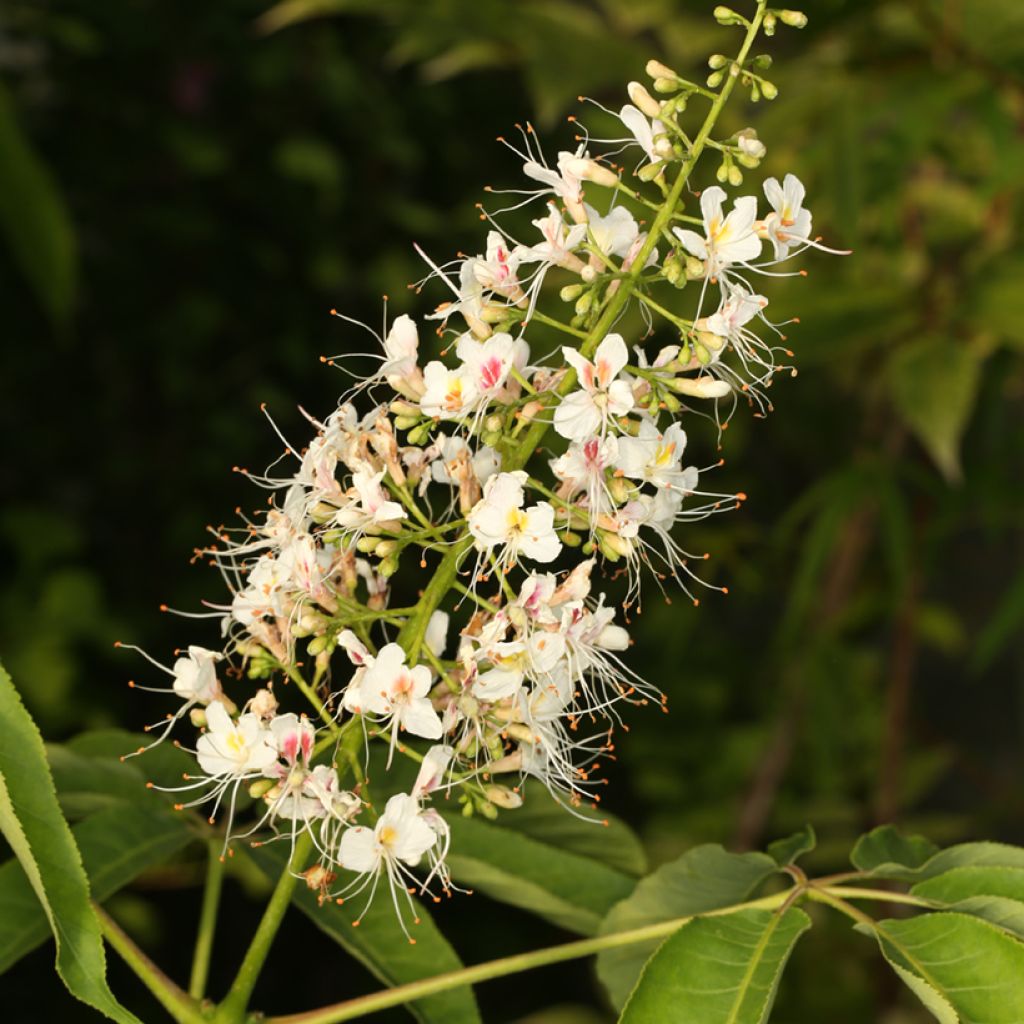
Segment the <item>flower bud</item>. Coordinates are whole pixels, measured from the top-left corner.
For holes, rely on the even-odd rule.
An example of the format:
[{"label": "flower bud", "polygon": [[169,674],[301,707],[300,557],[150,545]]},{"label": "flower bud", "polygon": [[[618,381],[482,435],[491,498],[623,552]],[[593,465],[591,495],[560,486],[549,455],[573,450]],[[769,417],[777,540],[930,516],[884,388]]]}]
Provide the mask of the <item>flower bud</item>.
[{"label": "flower bud", "polygon": [[561,300],[565,302],[573,301],[583,292],[583,285],[579,284],[571,284],[563,287],[560,291],[559,295]]},{"label": "flower bud", "polygon": [[739,167],[733,164],[728,169],[727,179],[729,184],[734,187],[737,187],[741,185],[743,181],[743,174]]},{"label": "flower bud", "polygon": [[692,256],[688,256],[686,260],[685,269],[686,276],[690,280],[698,280],[706,277],[706,267],[704,262]]},{"label": "flower bud", "polygon": [[485,791],[488,801],[497,806],[506,809],[515,809],[521,806],[523,801],[521,795],[506,787],[494,784],[486,787]]},{"label": "flower bud", "polygon": [[193,707],[189,713],[190,722],[195,728],[200,729],[206,728],[207,724],[206,708],[202,707]]},{"label": "flower bud", "polygon": [[645,70],[649,77],[656,79],[666,79],[679,80],[679,75],[674,71],[661,62],[655,59],[652,59],[647,62]]},{"label": "flower bud", "polygon": [[307,650],[310,656],[315,656],[326,650],[331,641],[328,635],[324,634],[312,638],[307,645]]},{"label": "flower bud", "polygon": [[649,182],[661,175],[664,169],[664,165],[661,161],[645,165],[637,172],[637,176],[644,182]]},{"label": "flower bud", "polygon": [[384,558],[389,556],[395,552],[399,546],[397,540],[384,540],[377,543],[375,554],[379,557]]},{"label": "flower bud", "polygon": [[276,784],[275,780],[267,778],[254,780],[249,786],[248,791],[249,795],[254,799],[258,799],[266,795]]},{"label": "flower bud", "polygon": [[409,431],[407,435],[407,441],[410,445],[421,446],[429,439],[431,423],[427,421]]},{"label": "flower bud", "polygon": [[679,88],[679,84],[676,79],[665,77],[659,77],[654,79],[653,86],[654,90],[659,93],[666,94],[676,92]]},{"label": "flower bud", "polygon": [[249,702],[249,711],[264,719],[269,719],[273,717],[277,710],[278,706],[278,702],[272,691],[267,688],[260,688]]},{"label": "flower bud", "polygon": [[400,399],[391,402],[388,408],[393,415],[401,417],[414,417],[418,418],[421,414],[419,406],[408,401]]},{"label": "flower bud", "polygon": [[716,21],[720,24],[726,26],[746,24],[746,20],[730,8],[723,5],[719,5],[714,8],[713,15]]},{"label": "flower bud", "polygon": [[770,37],[774,35],[777,27],[777,19],[775,14],[770,12],[765,15],[762,24],[763,30],[766,36]]},{"label": "flower bud", "polygon": [[729,60],[724,54],[713,54],[708,59],[708,66],[713,70],[719,70],[725,67]]},{"label": "flower bud", "polygon": [[762,80],[761,85],[761,92],[765,99],[770,101],[775,99],[778,94],[778,90],[774,83],[766,80]]},{"label": "flower bud", "polygon": [[679,377],[673,379],[669,384],[676,392],[691,397],[707,399],[715,399],[723,397],[731,392],[731,387],[728,382],[710,377],[691,378]]},{"label": "flower bud", "polygon": [[572,548],[579,547],[582,542],[582,539],[580,535],[572,531],[568,531],[568,530],[559,535],[564,545]]},{"label": "flower bud", "polygon": [[682,403],[672,394],[668,392],[663,392],[662,397],[662,403],[667,411],[674,414],[679,412],[682,407]]},{"label": "flower bud", "polygon": [[540,413],[545,409],[544,403],[538,400],[532,400],[524,405],[520,411],[520,418],[526,422],[530,422]]},{"label": "flower bud", "polygon": [[368,554],[372,554],[376,551],[378,544],[382,542],[376,537],[365,536],[358,539],[356,543],[356,548],[361,553]]},{"label": "flower bud", "polygon": [[404,431],[416,426],[420,419],[420,414],[413,416],[396,416],[394,420],[395,429]]},{"label": "flower bud", "polygon": [[380,562],[377,568],[378,573],[385,579],[390,577],[396,573],[399,567],[399,559],[394,553]]},{"label": "flower bud", "polygon": [[588,284],[593,282],[597,276],[597,272],[596,268],[588,264],[580,272],[581,279]]},{"label": "flower bud", "polygon": [[794,10],[780,10],[777,13],[780,20],[787,26],[800,29],[806,27],[808,20],[807,15],[802,12]]},{"label": "flower bud", "polygon": [[603,532],[599,535],[598,546],[604,558],[613,563],[619,561],[621,555],[609,541],[610,535]]},{"label": "flower bud", "polygon": [[654,152],[663,159],[670,160],[676,156],[676,152],[671,139],[667,135],[661,134],[655,138],[653,146]]},{"label": "flower bud", "polygon": [[750,63],[755,70],[761,71],[768,70],[773,64],[773,58],[768,54],[761,54],[754,57]]},{"label": "flower bud", "polygon": [[617,175],[608,168],[601,165],[592,159],[579,157],[567,160],[564,165],[568,171],[580,178],[605,187],[613,187],[617,185],[619,180]]},{"label": "flower bud", "polygon": [[707,77],[706,82],[707,87],[711,89],[716,89],[721,85],[724,79],[725,75],[724,71],[716,71]]},{"label": "flower bud", "polygon": [[662,104],[652,96],[644,86],[638,82],[632,80],[627,87],[627,92],[631,101],[648,117],[657,118],[661,115]]},{"label": "flower bud", "polygon": [[577,315],[584,315],[589,311],[592,305],[594,296],[592,291],[589,291],[580,296],[575,305],[575,311]]},{"label": "flower bud", "polygon": [[608,491],[613,501],[617,504],[622,504],[629,500],[633,489],[631,484],[623,477],[612,477],[608,484]]},{"label": "flower bud", "polygon": [[505,424],[502,416],[497,414],[491,414],[484,419],[484,429],[491,432],[500,432]]}]

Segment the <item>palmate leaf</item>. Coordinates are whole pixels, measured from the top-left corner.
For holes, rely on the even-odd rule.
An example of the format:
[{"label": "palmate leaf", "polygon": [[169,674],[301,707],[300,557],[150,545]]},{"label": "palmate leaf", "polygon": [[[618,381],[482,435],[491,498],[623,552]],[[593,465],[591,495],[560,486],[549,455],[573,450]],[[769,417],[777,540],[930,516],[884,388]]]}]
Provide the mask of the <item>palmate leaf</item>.
[{"label": "palmate leaf", "polygon": [[56,970],[71,994],[115,1021],[125,1024],[139,1024],[136,1018],[118,1003],[106,983],[105,953],[98,920],[91,906],[89,885],[76,843],[60,809],[41,737],[6,672],[0,667],[0,829],[10,845],[53,932],[56,945]]},{"label": "palmate leaf", "polygon": [[1017,1024],[1024,1019],[1024,944],[988,922],[965,914],[949,912],[935,912],[907,919],[877,922],[873,929],[884,956],[938,1020],[946,1024]]},{"label": "palmate leaf", "polygon": [[620,1017],[621,1024],[763,1024],[770,1012],[781,973],[798,938],[811,924],[809,916],[794,906],[782,912],[750,908],[719,916],[693,919],[664,942],[647,964]]},{"label": "palmate leaf", "polygon": [[[352,926],[363,908],[363,899],[339,906],[331,900],[320,906],[316,894],[304,885],[299,885],[292,901],[322,931],[330,937],[382,982],[391,987],[458,969],[463,965],[426,910],[418,906],[420,923],[408,926],[416,944],[410,943],[385,892],[380,892],[357,927]],[[408,1009],[423,1024],[481,1024],[473,990],[465,986],[408,1003]],[[284,843],[267,845],[248,852],[256,864],[274,881],[286,867],[288,852]]]},{"label": "palmate leaf", "polygon": [[[779,870],[775,860],[763,853],[731,854],[718,845],[697,846],[675,861],[661,867],[639,882],[631,895],[613,907],[601,924],[601,934],[614,933],[722,908],[745,901],[769,877]],[[597,972],[614,1005],[622,1008],[645,964],[662,940],[654,939],[649,941],[602,951],[597,957]]]}]

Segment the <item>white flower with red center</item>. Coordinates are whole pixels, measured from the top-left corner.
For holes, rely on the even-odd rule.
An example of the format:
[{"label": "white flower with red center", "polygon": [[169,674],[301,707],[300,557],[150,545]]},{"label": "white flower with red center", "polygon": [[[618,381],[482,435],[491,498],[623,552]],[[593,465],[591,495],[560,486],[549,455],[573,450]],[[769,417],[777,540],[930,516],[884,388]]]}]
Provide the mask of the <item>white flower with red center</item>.
[{"label": "white flower with red center", "polygon": [[809,242],[812,228],[812,214],[802,206],[806,192],[803,184],[794,174],[786,174],[782,184],[774,177],[767,179],[763,186],[765,195],[773,210],[767,215],[761,227],[763,236],[773,243],[776,260],[782,260],[788,257],[791,248]]},{"label": "white flower with red center", "polygon": [[519,342],[507,333],[496,333],[481,342],[468,333],[459,338],[456,348],[456,355],[462,362],[461,372],[466,374],[472,382],[477,402],[487,402],[493,399],[504,386],[511,370],[518,363],[524,366],[528,355],[528,348],[524,350],[526,342]]},{"label": "white flower with red center", "polygon": [[[700,319],[695,324],[698,330],[704,330],[730,340],[739,337],[743,327],[762,312],[769,302],[761,295],[754,294],[739,286],[729,288],[728,296],[714,315]],[[718,349],[714,355],[716,359],[723,349]]]},{"label": "white flower with red center", "polygon": [[407,667],[405,650],[395,642],[382,646],[372,663],[361,669],[346,691],[343,705],[357,713],[373,715],[392,726],[391,741],[394,748],[400,730],[429,739],[438,739],[443,734],[441,721],[428,696],[431,686],[431,672],[426,666]]},{"label": "white flower with red center", "polygon": [[624,436],[619,439],[618,450],[615,466],[627,478],[648,483],[660,488],[671,488],[683,492],[691,492],[697,487],[698,473],[695,467],[681,468],[681,461],[686,445],[686,435],[681,425],[676,422],[671,424],[664,433],[660,432],[655,424],[648,420],[641,420],[638,437]]},{"label": "white flower with red center", "polygon": [[593,515],[609,510],[613,503],[608,492],[606,471],[617,463],[620,440],[611,434],[603,438],[596,436],[581,442],[572,442],[565,453],[550,462],[552,472],[563,485],[558,495],[568,500],[580,492],[586,494],[587,507]]},{"label": "white flower with red center", "polygon": [[546,217],[534,220],[532,224],[542,232],[543,241],[522,251],[520,255],[520,263],[536,262],[563,267],[578,271],[582,269],[583,263],[574,253],[586,238],[587,232],[587,224],[575,224],[567,226],[561,213],[553,203]]},{"label": "white flower with red center", "polygon": [[471,260],[472,272],[476,280],[484,290],[498,293],[507,297],[513,297],[521,292],[516,274],[519,261],[519,251],[509,249],[503,236],[498,231],[489,231],[487,238],[487,248],[484,256],[477,256]]},{"label": "white flower with red center", "polygon": [[688,252],[699,259],[706,261],[708,278],[719,278],[727,268],[735,264],[747,263],[760,255],[762,243],[755,229],[757,200],[752,196],[739,197],[735,200],[732,211],[725,217],[722,206],[727,194],[718,186],[711,186],[702,192],[700,201],[705,232],[704,237],[689,229],[673,228],[674,232]]},{"label": "white flower with red center", "polygon": [[550,504],[543,501],[524,509],[525,494],[524,485],[528,478],[524,470],[510,473],[500,473],[490,478],[484,488],[482,498],[468,514],[468,527],[479,551],[493,552],[498,549],[497,559],[500,566],[511,566],[520,555],[542,563],[553,561],[561,551],[561,544],[554,530],[554,510]]},{"label": "white flower with red center", "polygon": [[593,362],[576,350],[563,347],[563,355],[576,371],[580,388],[562,399],[554,413],[554,427],[559,434],[571,441],[584,441],[598,434],[604,437],[609,422],[630,412],[635,404],[629,382],[617,378],[628,362],[628,354],[622,335],[612,333],[606,336],[595,352]]}]

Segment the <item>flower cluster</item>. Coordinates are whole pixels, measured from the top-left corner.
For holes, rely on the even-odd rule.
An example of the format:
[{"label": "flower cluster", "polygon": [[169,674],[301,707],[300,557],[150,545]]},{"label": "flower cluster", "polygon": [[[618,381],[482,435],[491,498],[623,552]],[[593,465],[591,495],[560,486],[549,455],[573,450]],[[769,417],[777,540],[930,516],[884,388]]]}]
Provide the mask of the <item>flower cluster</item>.
[{"label": "flower cluster", "polygon": [[[742,54],[716,94],[654,61],[648,67],[661,100],[635,82],[616,120],[627,133],[604,158],[589,153],[589,137],[548,165],[529,126],[518,152],[527,184],[510,209],[482,213],[490,225],[483,254],[432,268],[422,287],[437,279],[453,296],[428,315],[445,347],[440,359],[421,352],[421,323],[399,315],[378,341],[377,360],[303,448],[287,445],[288,470],[246,475],[271,493],[268,509],[237,529],[218,528],[216,544],[196,553],[220,568],[231,598],[209,610],[223,625],[222,651],[192,647],[168,669],[179,710],[157,728],[160,739],[186,715],[201,731],[194,749],[198,770],[184,781],[182,807],[208,806],[211,821],[226,808],[226,838],[278,836],[313,843],[318,860],[305,876],[325,897],[343,899],[385,880],[399,909],[411,890],[450,889],[446,800],[472,815],[517,808],[532,778],[568,808],[599,802],[600,770],[625,709],[666,699],[622,660],[631,640],[602,582],[624,575],[623,610],[638,603],[643,579],[704,587],[677,535],[679,524],[738,506],[744,496],[703,490],[704,472],[688,462],[684,417],[702,402],[729,415],[741,395],[758,411],[769,408],[764,392],[788,351],[753,280],[820,242],[813,236],[802,184],[791,174],[764,182],[765,209],[754,194],[730,199],[719,184],[703,188],[697,216],[685,212],[691,177],[702,150],[722,155],[719,180],[736,188],[767,152],[751,128],[714,141],[713,119],[738,80],[768,96],[767,84]],[[498,217],[538,200],[547,204],[532,243],[516,243]],[[712,98],[713,114],[693,139],[679,123],[690,99]],[[654,196],[627,185],[608,157],[630,149],[640,154],[635,176]],[[242,830],[234,818],[240,790],[257,801],[257,819]],[[548,308],[548,275],[561,276],[560,302],[572,305],[566,319]],[[396,759],[419,762],[415,783],[396,788]],[[286,686],[307,702],[307,716],[278,710]],[[673,339],[650,355],[643,344],[658,323]],[[631,307],[643,314],[644,336],[620,317]],[[687,286],[694,297],[684,317],[675,298]],[[260,685],[244,697],[243,674]]]}]

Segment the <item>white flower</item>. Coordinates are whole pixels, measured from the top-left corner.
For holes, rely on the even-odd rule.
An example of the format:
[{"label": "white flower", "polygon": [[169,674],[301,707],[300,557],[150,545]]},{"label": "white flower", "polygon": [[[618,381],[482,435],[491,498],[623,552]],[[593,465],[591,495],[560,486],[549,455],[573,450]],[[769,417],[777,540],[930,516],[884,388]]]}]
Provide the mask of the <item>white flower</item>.
[{"label": "white flower", "polygon": [[504,385],[512,368],[519,358],[524,365],[529,352],[523,357],[522,348],[526,342],[519,343],[507,333],[495,333],[483,342],[479,341],[470,334],[461,335],[456,347],[456,355],[463,362],[460,372],[465,374],[472,383],[477,400],[491,400]]},{"label": "white flower", "polygon": [[191,644],[188,649],[187,657],[180,657],[175,661],[172,669],[174,680],[172,685],[175,693],[186,701],[207,704],[221,697],[223,691],[217,678],[214,665],[223,658],[221,654]]},{"label": "white flower", "polygon": [[415,909],[408,895],[407,883],[416,881],[409,868],[416,866],[438,841],[438,833],[431,827],[416,798],[400,792],[389,799],[383,813],[372,829],[362,826],[349,827],[342,835],[338,850],[338,865],[365,877],[358,879],[343,892],[360,892],[368,885],[375,886],[380,875],[385,875],[404,931],[405,926],[397,900],[400,891],[404,894],[416,922]]},{"label": "white flower", "polygon": [[334,521],[336,525],[344,529],[357,530],[372,524],[377,525],[395,522],[406,518],[407,514],[400,504],[389,499],[381,484],[386,471],[374,472],[369,464],[359,464],[353,474],[352,485],[355,495],[335,514]]},{"label": "white flower", "polygon": [[548,502],[540,502],[524,510],[524,485],[528,476],[523,470],[510,473],[500,473],[490,478],[484,488],[482,500],[473,507],[468,517],[468,526],[479,551],[489,551],[500,547],[499,563],[512,565],[520,554],[535,561],[550,562],[557,557],[561,549],[561,543],[554,531],[554,510]]},{"label": "white flower", "polygon": [[442,734],[441,721],[427,695],[431,687],[431,673],[426,666],[407,667],[405,651],[397,643],[390,643],[382,647],[372,663],[360,670],[345,693],[344,706],[351,711],[378,716],[392,725],[391,743],[393,749],[400,729],[425,738],[438,739]]},{"label": "white flower", "polygon": [[574,153],[563,151],[558,153],[557,172],[531,159],[527,160],[523,166],[523,173],[546,186],[543,193],[548,192],[563,200],[574,221],[581,222],[586,220],[582,205],[582,179],[576,171],[578,159],[585,155],[583,145]]},{"label": "white flower", "polygon": [[519,261],[519,252],[509,250],[503,237],[499,232],[493,230],[488,233],[486,255],[472,258],[471,263],[473,276],[483,289],[511,297],[519,293],[519,284],[516,274]]},{"label": "white flower", "polygon": [[446,745],[433,745],[425,754],[411,794],[414,799],[420,800],[434,791],[441,785],[450,763],[455,755],[454,749]]},{"label": "white flower", "polygon": [[608,509],[611,505],[605,472],[617,462],[619,447],[619,439],[610,435],[603,438],[595,436],[581,442],[572,442],[564,454],[550,462],[551,470],[563,485],[558,496],[570,499],[581,491],[586,495],[587,507],[591,514],[592,525],[594,516]]},{"label": "white flower", "polygon": [[431,361],[424,369],[425,392],[420,401],[420,407],[425,415],[445,419],[459,419],[474,408],[479,396],[471,371],[462,365],[452,370],[440,361]]},{"label": "white flower", "polygon": [[707,261],[708,277],[717,277],[732,264],[748,262],[757,258],[761,251],[762,243],[755,231],[757,199],[751,195],[737,198],[728,216],[723,216],[722,204],[727,194],[718,186],[710,186],[701,194],[701,207],[705,231],[704,237],[689,229],[672,229],[686,250],[699,259]]},{"label": "white flower", "polygon": [[438,455],[430,465],[431,477],[435,482],[458,485],[462,484],[463,466],[468,467],[481,487],[500,468],[500,456],[493,447],[482,445],[474,451],[462,437],[438,434],[433,444]]},{"label": "white flower", "polygon": [[686,444],[686,435],[680,423],[672,423],[663,434],[649,420],[641,420],[638,437],[624,436],[619,439],[616,466],[626,477],[652,484],[660,488],[668,487],[687,492],[696,489],[698,475],[695,467],[681,468],[681,460]]},{"label": "white flower", "polygon": [[618,115],[620,119],[636,140],[648,158],[652,163],[657,162],[661,155],[656,151],[654,137],[665,133],[665,126],[657,119],[650,120],[635,106],[628,104],[622,107]]},{"label": "white flower", "polygon": [[597,247],[606,255],[611,256],[626,257],[639,234],[639,228],[636,221],[627,209],[621,206],[614,207],[604,218],[592,207],[586,205],[589,230]]},{"label": "white flower", "polygon": [[574,253],[587,236],[587,224],[575,224],[568,228],[559,210],[551,203],[547,217],[534,220],[532,224],[541,231],[544,241],[524,250],[520,257],[520,262],[540,262],[579,270],[583,264]]},{"label": "white flower", "polygon": [[584,441],[598,433],[604,434],[610,419],[627,414],[634,406],[632,391],[628,382],[616,379],[628,361],[628,354],[622,335],[612,333],[607,335],[596,350],[593,363],[574,349],[563,347],[562,351],[565,358],[577,371],[580,389],[564,397],[554,412],[554,428],[561,436],[573,441]]},{"label": "white flower", "polygon": [[207,731],[198,738],[196,749],[197,759],[203,771],[213,778],[225,776],[237,777],[262,772],[273,764],[278,756],[271,735],[257,715],[250,713],[242,714],[235,723],[221,703],[214,702],[206,709]]},{"label": "white flower", "polygon": [[292,712],[271,719],[269,729],[278,757],[291,767],[300,762],[308,766],[315,740],[315,729],[306,716],[298,716]]},{"label": "white flower", "polygon": [[753,294],[740,287],[734,287],[729,290],[729,296],[722,304],[717,312],[710,317],[697,322],[698,329],[705,330],[722,337],[729,338],[735,337],[741,328],[762,311],[767,304],[767,299],[760,295]]},{"label": "white flower", "polygon": [[768,214],[763,223],[763,234],[774,246],[776,260],[784,260],[788,255],[792,246],[806,243],[810,238],[812,227],[812,214],[803,207],[805,187],[795,175],[787,173],[781,186],[775,177],[766,180],[763,186],[766,197],[772,207],[772,212]]}]

